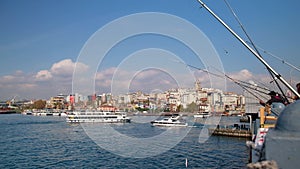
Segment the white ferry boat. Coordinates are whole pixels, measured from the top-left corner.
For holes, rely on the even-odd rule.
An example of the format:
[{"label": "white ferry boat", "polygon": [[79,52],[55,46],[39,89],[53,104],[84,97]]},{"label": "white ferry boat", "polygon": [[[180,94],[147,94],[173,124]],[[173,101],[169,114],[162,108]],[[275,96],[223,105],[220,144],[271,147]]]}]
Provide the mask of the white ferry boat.
[{"label": "white ferry boat", "polygon": [[126,116],[126,114],[122,112],[112,112],[94,111],[86,111],[82,112],[79,111],[75,112],[69,112],[66,119],[66,122],[71,123],[76,123],[87,122],[94,123],[92,122],[99,123],[126,123],[130,122],[130,118]]},{"label": "white ferry boat", "polygon": [[188,124],[184,122],[179,120],[180,116],[171,116],[173,117],[166,118],[160,119],[162,120],[157,120],[151,121],[152,126],[170,127],[184,127],[188,126]]},{"label": "white ferry boat", "polygon": [[206,118],[211,116],[211,113],[209,112],[199,112],[196,114],[194,114],[194,118]]}]

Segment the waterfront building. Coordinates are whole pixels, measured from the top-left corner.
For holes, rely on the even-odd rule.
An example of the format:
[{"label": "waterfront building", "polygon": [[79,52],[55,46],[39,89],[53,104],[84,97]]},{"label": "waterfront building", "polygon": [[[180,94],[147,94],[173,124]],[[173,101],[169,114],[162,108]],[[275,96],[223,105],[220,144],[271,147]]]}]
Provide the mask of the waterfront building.
[{"label": "waterfront building", "polygon": [[224,105],[236,106],[240,106],[238,104],[239,97],[238,95],[234,93],[228,92],[229,93],[224,93],[224,95],[222,95],[222,101]]},{"label": "waterfront building", "polygon": [[197,102],[198,96],[197,98],[197,93],[193,90],[191,90],[187,92],[182,94],[181,97],[181,104],[185,110],[187,108],[187,104],[188,105],[194,102],[195,103]]},{"label": "waterfront building", "polygon": [[210,104],[212,107],[211,106],[212,110],[213,111],[220,112],[224,111],[224,107],[222,101],[222,97],[223,93],[218,90],[216,91],[211,90],[206,94],[208,94],[207,98],[208,104]]},{"label": "waterfront building", "polygon": [[65,104],[66,102],[65,97],[67,97],[61,94],[60,95],[53,97],[51,97],[49,102],[49,106],[46,106],[53,109],[63,109],[67,106]]}]

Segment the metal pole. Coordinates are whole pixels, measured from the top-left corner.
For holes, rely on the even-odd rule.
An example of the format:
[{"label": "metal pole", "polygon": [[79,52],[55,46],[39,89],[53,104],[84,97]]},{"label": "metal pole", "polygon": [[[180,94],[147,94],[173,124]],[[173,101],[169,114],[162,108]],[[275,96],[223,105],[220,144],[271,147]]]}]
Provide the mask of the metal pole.
[{"label": "metal pole", "polygon": [[203,7],[210,13],[232,34],[248,49],[251,53],[255,55],[257,59],[263,63],[266,68],[272,72],[275,76],[276,77],[290,90],[297,96],[300,98],[300,94],[283,79],[281,75],[276,72],[258,53],[254,50],[238,35],[220,18],[209,8],[200,0],[197,1],[203,6],[201,7]]},{"label": "metal pole", "polygon": [[249,119],[250,123],[249,121],[250,125],[249,128],[250,126],[250,131],[252,134],[252,116],[250,115],[248,115]]}]

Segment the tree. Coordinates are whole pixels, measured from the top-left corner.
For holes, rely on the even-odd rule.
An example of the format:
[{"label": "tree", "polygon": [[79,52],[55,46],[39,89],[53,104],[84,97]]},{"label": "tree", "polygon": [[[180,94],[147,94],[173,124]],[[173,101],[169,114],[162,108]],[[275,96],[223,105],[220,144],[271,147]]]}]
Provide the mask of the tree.
[{"label": "tree", "polygon": [[140,111],[138,112],[148,111],[149,109],[150,108],[145,108],[137,107],[136,110]]},{"label": "tree", "polygon": [[180,112],[183,111],[183,105],[179,104],[181,105],[178,105],[176,110],[178,111],[176,112]]},{"label": "tree", "polygon": [[38,109],[44,109],[46,105],[46,101],[40,100],[38,100],[33,103],[33,108]]},{"label": "tree", "polygon": [[189,112],[193,112],[198,111],[198,105],[194,102],[190,103],[192,104],[187,105],[186,111]]}]

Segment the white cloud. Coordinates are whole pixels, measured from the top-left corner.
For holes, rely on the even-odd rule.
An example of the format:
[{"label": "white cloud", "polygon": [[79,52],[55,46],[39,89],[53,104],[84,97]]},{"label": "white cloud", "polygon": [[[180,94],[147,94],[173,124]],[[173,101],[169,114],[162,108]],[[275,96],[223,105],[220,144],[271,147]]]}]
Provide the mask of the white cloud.
[{"label": "white cloud", "polygon": [[1,82],[2,84],[6,84],[10,85],[16,83],[21,83],[28,80],[30,78],[29,76],[31,75],[27,75],[25,74],[21,71],[17,71],[15,72],[11,75],[5,75],[2,77],[1,78]]},{"label": "white cloud", "polygon": [[100,80],[100,81],[108,78],[112,78],[113,75],[116,70],[116,69],[115,67],[111,67],[111,68],[106,69],[96,73],[96,80]]},{"label": "white cloud", "polygon": [[[103,92],[110,92],[112,86],[113,87],[122,88],[121,91],[128,91],[126,92],[136,91],[140,90],[146,92],[150,92],[154,90],[165,90],[177,87],[178,85],[175,79],[173,79],[170,75],[163,71],[155,69],[146,69],[139,72],[131,72],[127,70],[120,69],[114,68],[109,68],[96,73],[96,91]],[[118,93],[119,89],[114,88],[113,90]],[[114,76],[116,72],[119,75]]]},{"label": "white cloud", "polygon": [[245,81],[249,80],[253,80],[254,76],[253,77],[253,73],[252,73],[248,70],[246,69],[244,69],[238,72],[234,72],[229,74],[229,78],[230,77],[234,79]]},{"label": "white cloud", "polygon": [[82,63],[76,63],[74,62],[70,59],[66,59],[64,60],[63,60],[53,64],[51,68],[48,70],[40,70],[35,76],[35,80],[40,81],[47,81],[54,80],[52,79],[58,80],[58,78],[64,78],[60,80],[71,79],[75,68],[75,65],[78,71],[86,71],[88,68],[89,67]]},{"label": "white cloud", "polygon": [[3,81],[7,82],[12,81],[16,78],[15,77],[11,75],[7,75],[3,76]]},{"label": "white cloud", "polygon": [[63,60],[59,62],[53,64],[50,70],[52,73],[57,75],[60,74],[67,74],[67,75],[72,73],[74,69],[74,64],[71,59],[67,59]]},{"label": "white cloud", "polygon": [[88,68],[88,66],[82,63],[78,62],[76,63],[74,62],[70,59],[66,59],[59,62],[53,64],[50,70],[50,71],[53,75],[60,76],[72,76],[72,75],[74,71],[76,65],[76,70],[81,71],[86,71]]},{"label": "white cloud", "polygon": [[35,76],[36,80],[41,81],[49,80],[53,77],[50,71],[46,70],[42,70],[38,72]]},{"label": "white cloud", "polygon": [[50,69],[46,70],[41,70],[35,73],[25,73],[20,70],[18,70],[12,74],[8,75],[1,76],[0,87],[0,100],[4,100],[13,96],[13,95],[17,95],[23,98],[48,98],[55,95],[59,93],[63,93],[68,94],[71,92],[72,80],[73,71],[75,67],[80,71],[86,71],[89,67],[82,63],[76,63],[69,59],[65,59],[53,64]]}]

